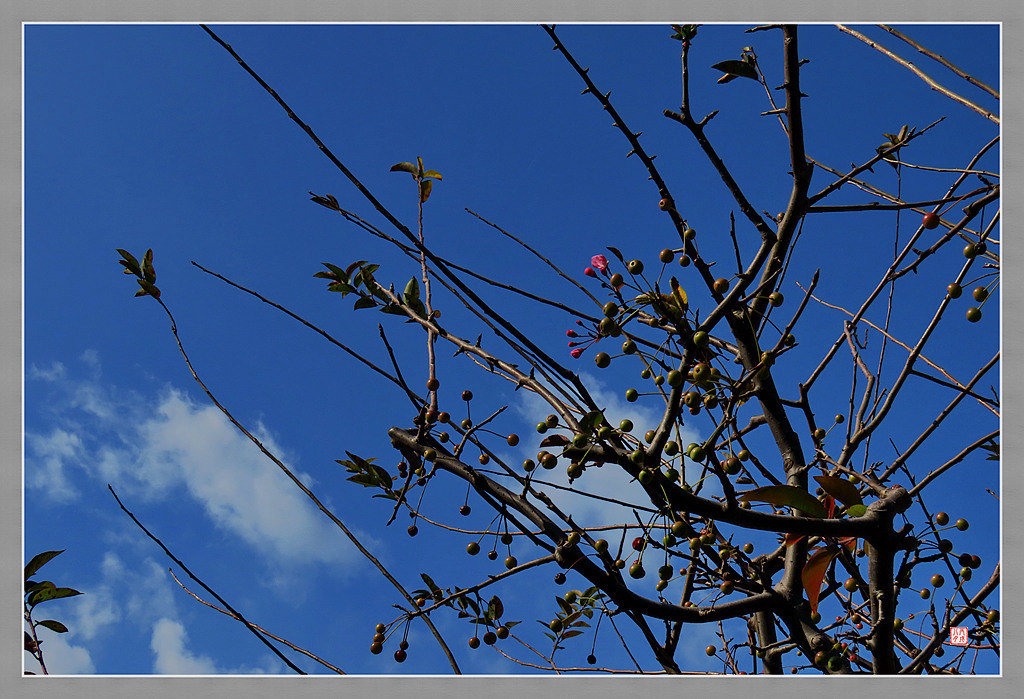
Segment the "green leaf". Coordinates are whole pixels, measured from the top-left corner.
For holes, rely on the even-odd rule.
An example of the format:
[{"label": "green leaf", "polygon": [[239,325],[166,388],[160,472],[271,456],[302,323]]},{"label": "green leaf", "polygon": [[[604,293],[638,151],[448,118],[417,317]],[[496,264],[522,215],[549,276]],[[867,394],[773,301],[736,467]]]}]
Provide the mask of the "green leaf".
[{"label": "green leaf", "polygon": [[421,573],[421,577],[432,593],[440,592],[440,589],[430,577],[430,576],[425,573]]},{"label": "green leaf", "polygon": [[138,260],[124,249],[115,249],[125,260],[121,263],[139,277],[144,277]]},{"label": "green leaf", "polygon": [[582,635],[585,631],[577,630],[570,630],[563,633],[562,636],[563,639],[567,639],[575,636]]},{"label": "green leaf", "polygon": [[420,297],[420,291],[417,279],[413,276],[405,287],[402,297],[405,304],[411,304],[413,300],[418,300]]},{"label": "green leaf", "polygon": [[584,416],[579,422],[580,427],[583,432],[588,434],[593,432],[600,425],[603,420],[603,413],[599,411],[591,411]]},{"label": "green leaf", "polygon": [[407,172],[415,176],[417,170],[416,166],[412,163],[408,162],[398,162],[390,168],[390,172],[401,171]]},{"label": "green leaf", "polygon": [[613,253],[618,260],[624,265],[626,264],[624,257],[620,251],[616,248],[611,246],[607,246],[606,249]]},{"label": "green leaf", "polygon": [[155,269],[153,266],[153,253],[152,249],[148,249],[145,253],[142,268],[145,280],[151,283],[155,283],[156,278]]},{"label": "green leaf", "polygon": [[[725,60],[711,66],[712,68],[723,72],[732,77],[744,77],[757,80],[757,73],[753,66],[748,62],[741,60]],[[727,80],[720,79],[719,82],[727,82]]]},{"label": "green leaf", "polygon": [[343,297],[349,293],[357,292],[356,288],[349,284],[341,282],[332,282],[327,286],[328,291],[335,292],[341,292]]},{"label": "green leaf", "polygon": [[867,507],[862,504],[858,504],[847,507],[847,514],[851,517],[860,517],[865,515],[867,511]]},{"label": "green leaf", "polygon": [[384,305],[380,307],[381,312],[388,314],[395,315],[406,316],[407,314],[405,310],[398,306],[394,304],[388,304]]},{"label": "green leaf", "polygon": [[491,599],[488,604],[488,614],[493,619],[500,619],[504,611],[503,605],[499,597],[495,595]]},{"label": "green leaf", "polygon": [[819,548],[808,559],[802,572],[802,583],[807,595],[812,613],[817,611],[820,593],[824,578],[831,563],[838,554],[838,550],[830,548]]},{"label": "green leaf", "polygon": [[326,267],[334,274],[334,278],[342,282],[347,282],[349,278],[349,274],[341,268],[331,263],[321,263]]},{"label": "green leaf", "polygon": [[422,176],[427,177],[434,178],[440,180],[442,179],[442,175],[438,172],[434,170],[426,170]]},{"label": "green leaf", "polygon": [[136,296],[150,295],[156,298],[160,298],[160,290],[152,283],[142,278],[137,279],[137,281],[142,288],[140,292],[136,292]]},{"label": "green leaf", "polygon": [[375,301],[369,296],[360,296],[356,301],[354,305],[354,310],[369,308],[373,308],[377,305]]},{"label": "green leaf", "polygon": [[743,494],[737,499],[744,501],[764,502],[779,506],[787,506],[792,507],[812,516],[820,518],[825,518],[827,514],[823,504],[806,491],[794,486],[784,485],[773,485],[754,489]]},{"label": "green leaf", "polygon": [[360,260],[350,264],[345,270],[346,277],[349,277],[353,272],[355,270],[367,264],[367,260]]},{"label": "green leaf", "polygon": [[557,595],[555,598],[559,606],[563,611],[567,615],[572,613],[572,605],[563,598]]},{"label": "green leaf", "polygon": [[862,498],[856,486],[847,479],[829,475],[817,475],[813,477],[822,487],[824,491],[840,502],[848,507],[862,504]]},{"label": "green leaf", "polygon": [[38,622],[38,624],[54,631],[58,633],[65,633],[69,631],[67,627],[59,621],[53,620],[44,620]]},{"label": "green leaf", "polygon": [[31,559],[24,569],[24,578],[26,581],[37,571],[44,565],[58,555],[66,550],[57,550],[55,551],[49,551],[38,554]]},{"label": "green leaf", "polygon": [[414,313],[420,317],[426,319],[426,309],[423,303],[420,299],[414,299],[410,306]]},{"label": "green leaf", "polygon": [[422,180],[420,183],[420,202],[422,203],[427,201],[431,193],[432,189],[433,181],[431,180]]},{"label": "green leaf", "polygon": [[82,593],[71,588],[61,587],[40,589],[29,596],[28,603],[30,607],[33,607],[41,602],[74,596],[82,594]]}]

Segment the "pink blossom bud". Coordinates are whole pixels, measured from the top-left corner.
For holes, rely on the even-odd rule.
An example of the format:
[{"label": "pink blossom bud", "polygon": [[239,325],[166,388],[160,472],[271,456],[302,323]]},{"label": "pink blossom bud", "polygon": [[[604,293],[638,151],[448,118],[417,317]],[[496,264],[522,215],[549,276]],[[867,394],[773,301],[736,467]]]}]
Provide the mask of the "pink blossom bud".
[{"label": "pink blossom bud", "polygon": [[581,348],[575,348],[570,351],[571,356],[574,358],[579,358],[584,350]]},{"label": "pink blossom bud", "polygon": [[585,275],[588,276],[592,277],[596,277],[597,275],[593,268],[589,267],[587,267],[584,272]]},{"label": "pink blossom bud", "polygon": [[570,329],[566,331],[566,335],[569,337],[577,337],[578,335],[574,330]]},{"label": "pink blossom bud", "polygon": [[592,258],[591,263],[593,267],[597,269],[603,273],[607,274],[608,262],[605,256],[601,255],[597,255]]}]

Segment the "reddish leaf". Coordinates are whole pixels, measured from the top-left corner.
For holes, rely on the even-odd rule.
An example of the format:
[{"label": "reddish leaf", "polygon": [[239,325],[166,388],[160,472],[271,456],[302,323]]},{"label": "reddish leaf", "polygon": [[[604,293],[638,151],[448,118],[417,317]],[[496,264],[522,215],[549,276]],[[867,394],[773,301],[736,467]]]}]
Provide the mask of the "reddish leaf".
[{"label": "reddish leaf", "polygon": [[791,546],[806,538],[806,535],[801,535],[793,533],[788,533],[785,537],[785,546]]},{"label": "reddish leaf", "polygon": [[744,501],[766,502],[778,506],[790,506],[814,517],[826,518],[826,509],[816,498],[806,491],[794,486],[784,485],[773,485],[754,489],[743,494],[737,499]]},{"label": "reddish leaf", "polygon": [[822,585],[828,568],[838,553],[837,549],[827,548],[822,548],[816,550],[808,559],[802,572],[802,581],[812,612],[816,612]]},{"label": "reddish leaf", "polygon": [[850,506],[862,504],[862,498],[856,486],[848,480],[840,477],[827,475],[818,475],[814,477],[824,491],[848,507]]},{"label": "reddish leaf", "polygon": [[541,442],[539,446],[543,447],[556,446],[565,446],[570,444],[570,440],[565,436],[560,434],[554,434],[546,436]]}]

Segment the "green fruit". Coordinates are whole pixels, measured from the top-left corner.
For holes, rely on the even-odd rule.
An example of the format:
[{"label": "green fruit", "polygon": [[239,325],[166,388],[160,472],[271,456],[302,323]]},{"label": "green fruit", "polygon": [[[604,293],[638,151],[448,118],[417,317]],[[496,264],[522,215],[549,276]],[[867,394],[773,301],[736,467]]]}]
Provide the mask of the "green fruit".
[{"label": "green fruit", "polygon": [[752,458],[752,454],[747,449],[743,449],[737,454],[738,458],[742,461],[747,461]]},{"label": "green fruit", "polygon": [[689,451],[689,457],[694,461],[699,463],[703,461],[706,455],[703,448],[699,445]]},{"label": "green fruit", "polygon": [[524,471],[528,472],[532,472],[535,468],[535,462],[530,459],[526,459],[523,463],[523,467]]},{"label": "green fruit", "polygon": [[623,276],[619,273],[614,273],[611,277],[609,281],[613,288],[617,288],[622,286],[624,282]]},{"label": "green fruit", "polygon": [[701,331],[697,331],[692,337],[692,341],[696,347],[704,347],[708,345],[710,339],[708,333]]},{"label": "green fruit", "polygon": [[945,581],[943,576],[940,574],[936,574],[931,577],[931,584],[935,587],[942,587]]},{"label": "green fruit", "polygon": [[744,544],[743,549],[742,549],[744,553],[749,555],[749,554],[753,553],[754,549],[754,547],[752,543],[748,543]]},{"label": "green fruit", "polygon": [[988,298],[989,294],[988,290],[984,287],[979,286],[973,290],[972,295],[974,299],[978,302],[983,302]]},{"label": "green fruit", "polygon": [[963,255],[969,259],[974,258],[978,254],[977,245],[973,243],[968,243],[963,249]]},{"label": "green fruit", "polygon": [[696,391],[687,391],[683,396],[683,401],[685,405],[692,408],[698,406],[700,403],[700,394]]},{"label": "green fruit", "polygon": [[670,249],[665,249],[660,252],[659,256],[659,260],[663,263],[667,264],[672,262],[674,258],[674,252]]},{"label": "green fruit", "polygon": [[625,396],[627,402],[634,402],[637,400],[639,395],[637,390],[635,388],[631,388],[626,391]]},{"label": "green fruit", "polygon": [[665,548],[670,548],[677,543],[676,538],[673,534],[669,533],[662,538],[662,543]]},{"label": "green fruit", "polygon": [[517,559],[513,556],[508,556],[504,562],[505,567],[510,570],[514,568],[518,565]]},{"label": "green fruit", "polygon": [[562,629],[562,623],[560,619],[554,619],[548,625],[550,630],[557,633]]},{"label": "green fruit", "polygon": [[678,536],[683,536],[686,532],[687,527],[685,523],[680,520],[676,520],[671,526],[671,531],[673,535]]},{"label": "green fruit", "polygon": [[844,422],[845,421],[845,417],[841,414],[837,414],[834,418],[834,420],[836,424],[840,424]]},{"label": "green fruit", "polygon": [[550,428],[555,428],[558,424],[558,416],[554,414],[551,414],[546,417],[545,421],[546,425]]},{"label": "green fruit", "polygon": [[713,645],[709,645],[705,650],[706,654],[709,656],[714,656],[716,653],[716,647]]},{"label": "green fruit", "polygon": [[673,456],[678,453],[679,448],[677,443],[673,441],[670,441],[665,444],[664,453],[668,456]]},{"label": "green fruit", "polygon": [[579,544],[581,537],[579,533],[575,531],[571,531],[567,536],[566,541],[566,546],[575,546]]},{"label": "green fruit", "polygon": [[893,630],[898,631],[902,629],[904,625],[903,620],[899,618],[895,618],[893,624]]},{"label": "green fruit", "polygon": [[695,238],[696,232],[693,228],[686,228],[683,233],[683,238],[685,241],[689,241]]},{"label": "green fruit", "polygon": [[671,370],[667,376],[667,382],[670,386],[675,387],[679,386],[683,383],[685,378],[681,371],[675,370]]},{"label": "green fruit", "polygon": [[622,346],[622,352],[625,354],[632,354],[636,352],[637,348],[636,343],[632,340],[626,340]]},{"label": "green fruit", "polygon": [[844,585],[844,589],[849,592],[854,592],[857,588],[857,584],[854,578],[850,577],[845,581]]},{"label": "green fruit", "polygon": [[730,581],[725,581],[720,584],[719,588],[722,593],[727,595],[732,593],[734,590],[734,583]]},{"label": "green fruit", "polygon": [[960,297],[962,293],[962,288],[960,284],[954,283],[950,283],[947,287],[947,294],[950,298],[955,299]]},{"label": "green fruit", "polygon": [[729,457],[723,461],[722,466],[723,471],[728,475],[735,475],[739,473],[741,469],[739,460],[735,457]]},{"label": "green fruit", "polygon": [[641,563],[639,562],[634,562],[629,569],[629,574],[632,578],[636,579],[640,579],[644,577],[646,573]]},{"label": "green fruit", "polygon": [[619,308],[617,304],[613,301],[609,301],[604,305],[602,310],[604,315],[608,318],[612,318],[618,314]]},{"label": "green fruit", "polygon": [[666,564],[659,567],[658,572],[659,578],[662,580],[667,580],[671,578],[674,572],[673,566]]},{"label": "green fruit", "polygon": [[658,375],[654,377],[654,382],[656,386],[661,386],[665,381],[665,377],[662,375]]},{"label": "green fruit", "polygon": [[642,379],[650,379],[652,375],[652,371],[648,368],[646,368],[642,370],[640,375]]},{"label": "green fruit", "polygon": [[581,464],[577,462],[572,462],[567,468],[567,473],[568,477],[572,479],[576,479],[580,477],[583,473],[583,469]]},{"label": "green fruit", "polygon": [[920,592],[920,597],[925,600],[929,599],[931,594],[929,590],[927,589],[922,589]]},{"label": "green fruit", "polygon": [[627,268],[630,274],[636,275],[643,274],[644,266],[641,260],[636,259],[629,262]]},{"label": "green fruit", "polygon": [[776,291],[769,295],[769,300],[772,305],[777,307],[782,305],[784,301],[784,297],[782,293]]},{"label": "green fruit", "polygon": [[702,382],[706,380],[710,377],[710,366],[707,364],[702,362],[694,367],[692,372],[694,381],[697,382]]},{"label": "green fruit", "polygon": [[963,580],[968,581],[972,578],[973,572],[970,568],[965,566],[961,568],[959,575]]},{"label": "green fruit", "polygon": [[589,442],[587,435],[581,433],[573,436],[572,442],[573,446],[577,448],[581,448],[585,446]]},{"label": "green fruit", "polygon": [[713,286],[713,291],[719,294],[724,294],[728,291],[729,287],[729,281],[724,278],[719,278],[714,281]]},{"label": "green fruit", "polygon": [[654,430],[649,430],[645,433],[644,438],[645,442],[649,444],[652,442],[656,434]]},{"label": "green fruit", "polygon": [[571,590],[565,594],[564,599],[567,603],[572,604],[577,600],[580,593],[576,590]]},{"label": "green fruit", "polygon": [[623,419],[619,425],[619,429],[623,432],[630,432],[633,428],[633,424],[631,420],[627,419]]},{"label": "green fruit", "polygon": [[962,531],[966,531],[969,527],[969,522],[965,519],[961,518],[956,521],[955,526],[958,530]]},{"label": "green fruit", "polygon": [[426,461],[434,461],[437,457],[437,451],[431,448],[427,448],[424,452],[423,456]]},{"label": "green fruit", "polygon": [[546,433],[548,429],[547,425],[543,422],[541,422],[536,425],[536,431],[541,434]]},{"label": "green fruit", "polygon": [[672,482],[676,481],[679,477],[679,473],[675,469],[670,467],[663,472],[665,479]]},{"label": "green fruit", "polygon": [[655,585],[655,589],[660,592],[667,588],[668,584],[667,581],[659,579]]},{"label": "green fruit", "polygon": [[945,526],[949,521],[949,515],[944,512],[938,512],[934,517],[935,523],[940,526]]},{"label": "green fruit", "polygon": [[599,539],[594,542],[594,548],[597,552],[602,553],[606,552],[608,549],[608,542],[603,539]]},{"label": "green fruit", "polygon": [[480,550],[479,543],[474,541],[469,543],[466,548],[467,554],[474,556],[478,554]]},{"label": "green fruit", "polygon": [[826,431],[822,428],[817,428],[813,434],[814,439],[818,441],[822,441],[826,436]]},{"label": "green fruit", "polygon": [[966,319],[970,322],[974,323],[979,321],[982,317],[982,313],[980,309],[976,307],[972,307],[967,310],[966,315]]},{"label": "green fruit", "polygon": [[988,613],[986,617],[986,621],[991,624],[998,622],[1000,617],[999,611],[995,609],[991,609]]},{"label": "green fruit", "polygon": [[595,355],[595,363],[598,368],[606,368],[610,365],[611,357],[606,353],[602,352]]}]

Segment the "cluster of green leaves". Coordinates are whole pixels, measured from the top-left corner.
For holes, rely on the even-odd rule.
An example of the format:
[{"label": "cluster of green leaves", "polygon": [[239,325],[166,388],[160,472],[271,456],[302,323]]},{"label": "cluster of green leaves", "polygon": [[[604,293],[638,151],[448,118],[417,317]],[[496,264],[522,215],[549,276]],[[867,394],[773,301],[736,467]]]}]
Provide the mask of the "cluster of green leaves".
[{"label": "cluster of green leaves", "polygon": [[[379,307],[383,313],[406,316],[407,312],[399,305],[392,302],[388,295],[373,276],[380,265],[368,263],[365,259],[350,263],[345,269],[331,263],[322,263],[328,270],[315,273],[314,277],[330,280],[327,287],[329,291],[340,293],[343,297],[354,292],[358,297],[354,305],[354,310]],[[402,303],[421,318],[427,318],[426,309],[420,297],[419,283],[413,276],[406,285],[401,296]],[[394,286],[390,285],[390,293],[395,294]]]},{"label": "cluster of green leaves", "polygon": [[31,628],[31,632],[24,631],[24,649],[29,652],[42,664],[41,642],[36,639],[35,629],[41,626],[57,633],[67,633],[69,629],[62,623],[53,619],[39,620],[32,619],[32,613],[39,604],[52,600],[76,596],[83,593],[68,587],[59,587],[50,580],[37,581],[32,578],[42,566],[65,550],[43,552],[34,556],[24,568],[24,595],[25,617]]},{"label": "cluster of green leaves", "polygon": [[349,460],[336,460],[336,462],[345,467],[348,472],[354,474],[346,479],[363,486],[382,489],[383,493],[376,493],[371,497],[396,500],[398,495],[392,490],[393,477],[382,467],[372,463],[377,458],[364,459],[346,450]]},{"label": "cluster of green leaves", "polygon": [[124,274],[133,274],[137,277],[137,281],[141,288],[136,292],[135,297],[150,295],[156,298],[160,298],[160,289],[155,285],[156,275],[153,265],[153,249],[148,249],[145,254],[141,265],[135,257],[124,249],[116,249],[123,259],[117,261],[125,267]]},{"label": "cluster of green leaves", "polygon": [[433,183],[432,179],[442,180],[442,175],[435,170],[425,170],[423,164],[422,158],[417,156],[417,163],[405,162],[398,162],[389,169],[393,172],[406,172],[412,175],[418,184],[419,188],[419,199],[420,203],[426,202],[430,195]]},{"label": "cluster of green leaves", "polygon": [[597,606],[604,598],[604,594],[598,587],[594,586],[583,592],[573,590],[563,596],[554,596],[559,609],[551,622],[537,621],[551,631],[544,632],[547,637],[553,641],[555,651],[563,649],[562,642],[566,640],[583,634],[590,625],[588,620],[592,619],[596,611],[602,611],[602,607]]}]

